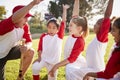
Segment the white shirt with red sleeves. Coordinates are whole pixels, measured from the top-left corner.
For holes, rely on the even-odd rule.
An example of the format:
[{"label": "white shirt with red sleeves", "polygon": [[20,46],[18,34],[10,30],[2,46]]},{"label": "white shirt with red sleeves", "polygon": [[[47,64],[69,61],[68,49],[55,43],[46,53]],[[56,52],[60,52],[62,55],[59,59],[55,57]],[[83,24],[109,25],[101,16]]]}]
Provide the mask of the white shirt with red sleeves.
[{"label": "white shirt with red sleeves", "polygon": [[79,67],[81,66],[82,67],[86,65],[85,60],[83,56],[81,54],[84,49],[85,43],[83,37],[75,37],[74,35],[70,35],[66,41],[66,43],[64,49],[64,57],[66,60],[67,58],[70,63],[69,65],[72,66],[81,68]]},{"label": "white shirt with red sleeves", "polygon": [[104,70],[105,66],[104,59],[104,57],[106,50],[108,39],[108,34],[110,26],[110,19],[109,18],[105,18],[103,21],[101,28],[100,26],[100,31],[96,36],[91,42],[88,46],[86,52],[86,58],[88,67],[93,69],[95,71],[99,71]]},{"label": "white shirt with red sleeves", "polygon": [[55,64],[59,62],[61,54],[62,48],[62,39],[59,38],[57,34],[53,36],[47,35],[46,34],[43,38],[42,48],[43,47],[41,56],[42,60],[43,60],[51,64]]},{"label": "white shirt with red sleeves", "polygon": [[43,60],[50,64],[55,64],[59,62],[60,60],[62,48],[62,44],[64,33],[65,23],[63,22],[61,22],[60,28],[58,32],[58,33],[53,36],[50,35],[46,33],[47,34],[44,33],[41,35],[38,47],[38,52],[39,50],[42,51],[41,56],[42,60]]},{"label": "white shirt with red sleeves", "polygon": [[11,49],[12,48],[16,45],[17,45],[18,41],[22,40],[22,38],[25,38],[26,40],[26,42],[31,42],[31,36],[30,38],[29,34],[26,33],[30,32],[26,30],[28,30],[27,27],[28,27],[26,24],[24,28],[26,29],[20,28],[16,28],[14,22],[13,24],[12,20],[10,16],[9,18],[4,20],[0,22],[0,58],[2,58],[6,56],[9,52]]},{"label": "white shirt with red sleeves", "polygon": [[23,36],[24,30],[20,28],[14,28],[13,30],[3,35],[0,35],[0,58],[2,58],[6,56],[9,52],[11,49],[11,48],[15,46],[20,39],[21,41]]}]

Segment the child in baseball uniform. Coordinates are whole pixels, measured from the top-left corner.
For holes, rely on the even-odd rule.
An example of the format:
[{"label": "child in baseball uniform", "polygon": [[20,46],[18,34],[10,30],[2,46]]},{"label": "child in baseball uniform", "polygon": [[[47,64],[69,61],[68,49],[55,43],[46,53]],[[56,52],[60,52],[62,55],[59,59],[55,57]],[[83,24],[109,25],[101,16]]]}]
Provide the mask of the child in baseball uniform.
[{"label": "child in baseball uniform", "polygon": [[[83,79],[84,80],[91,80],[88,78],[93,77],[97,79],[95,80],[120,80],[119,71],[120,73],[120,18],[117,18],[114,22],[111,29],[111,33],[114,38],[115,43],[116,43],[114,47],[114,51],[113,49],[112,54],[110,58],[109,59],[109,60],[106,65],[105,69],[98,72],[90,72],[85,75]],[[115,78],[112,77],[116,76],[115,77]]]},{"label": "child in baseball uniform", "polygon": [[[63,5],[63,10],[62,21],[60,25],[59,27],[59,25],[55,19],[50,19],[47,24],[47,28],[48,32],[47,33],[43,33],[40,38],[38,49],[38,59],[36,59],[32,66],[33,78],[33,80],[40,80],[39,74],[40,70],[44,67],[46,67],[48,72],[51,70],[54,65],[60,61],[61,54],[62,42],[64,36],[65,28],[66,17],[67,9],[70,7],[67,5]],[[48,80],[56,80],[57,78],[57,71],[54,73],[56,73],[55,77],[52,77],[48,75]]]},{"label": "child in baseball uniform", "polygon": [[94,26],[94,31],[96,34],[96,36],[91,42],[88,46],[86,52],[86,57],[87,67],[85,67],[78,69],[73,69],[75,70],[71,73],[71,77],[72,76],[74,80],[83,80],[84,75],[88,72],[95,71],[93,72],[104,70],[105,67],[104,58],[105,53],[108,41],[108,34],[110,29],[110,25],[111,21],[110,20],[110,16],[112,12],[113,2],[113,0],[109,0],[108,5],[106,11],[104,15],[104,18],[98,20],[96,24]]},{"label": "child in baseball uniform", "polygon": [[74,4],[73,13],[73,18],[70,20],[69,27],[68,27],[70,35],[68,37],[65,44],[64,51],[64,55],[65,59],[62,61],[56,64],[49,73],[53,78],[54,76],[54,74],[56,70],[60,67],[65,66],[66,70],[66,80],[73,80],[75,79],[71,79],[68,77],[70,72],[69,73],[67,72],[73,70],[69,67],[74,67],[78,68],[81,67],[86,66],[85,60],[83,56],[81,54],[84,49],[85,43],[85,37],[86,37],[88,33],[88,29],[87,22],[86,18],[78,16],[79,12],[79,0],[75,0]]}]

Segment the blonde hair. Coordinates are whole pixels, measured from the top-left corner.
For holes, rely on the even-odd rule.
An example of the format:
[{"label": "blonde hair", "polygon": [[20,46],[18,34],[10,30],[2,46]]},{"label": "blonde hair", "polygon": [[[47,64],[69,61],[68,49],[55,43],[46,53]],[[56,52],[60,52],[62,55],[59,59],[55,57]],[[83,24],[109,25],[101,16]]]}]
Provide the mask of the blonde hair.
[{"label": "blonde hair", "polygon": [[87,21],[86,17],[82,17],[78,16],[76,17],[74,17],[70,20],[75,24],[77,25],[75,26],[81,26],[82,28],[83,34],[82,35],[85,39],[89,33],[89,30]]}]

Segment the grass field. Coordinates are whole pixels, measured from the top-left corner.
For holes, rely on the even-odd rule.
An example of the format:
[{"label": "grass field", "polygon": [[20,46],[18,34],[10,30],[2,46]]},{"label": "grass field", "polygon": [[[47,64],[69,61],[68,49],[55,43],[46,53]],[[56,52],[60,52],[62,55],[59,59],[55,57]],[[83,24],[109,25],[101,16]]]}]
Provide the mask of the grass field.
[{"label": "grass field", "polygon": [[[5,74],[6,78],[6,80],[16,80],[18,73],[19,66],[20,60],[18,59],[19,60],[15,60],[9,61],[7,62]],[[113,43],[113,40],[110,34],[109,36],[109,41],[108,46],[106,51],[105,60],[106,63],[108,56],[110,52],[111,47]],[[57,80],[65,80],[65,72],[64,67],[61,67],[60,69],[59,67],[58,78]],[[84,52],[82,53],[85,57],[85,53],[87,45],[88,45],[95,35],[94,34],[90,34],[86,39],[86,46]],[[31,66],[30,66],[25,76],[25,80],[32,80],[32,75]],[[47,80],[47,76],[46,75],[47,73],[45,68],[44,67],[40,73],[41,77],[41,80]],[[39,38],[35,39],[33,39],[33,48],[35,49],[36,52],[37,48],[39,40]],[[64,44],[67,37],[66,35],[64,38],[63,44],[63,48],[64,48]],[[37,57],[37,51],[36,53],[35,51],[34,59],[38,58]],[[61,58],[62,60],[63,58],[63,54]]]}]

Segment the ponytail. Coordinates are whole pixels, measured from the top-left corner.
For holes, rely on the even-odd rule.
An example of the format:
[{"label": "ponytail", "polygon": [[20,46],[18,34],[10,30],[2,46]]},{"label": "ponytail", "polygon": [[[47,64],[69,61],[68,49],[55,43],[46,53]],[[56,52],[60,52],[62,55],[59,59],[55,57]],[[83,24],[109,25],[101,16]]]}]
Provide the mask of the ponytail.
[{"label": "ponytail", "polygon": [[86,17],[83,17],[84,21],[85,21],[83,29],[83,35],[81,35],[85,38],[88,36],[89,32],[88,24],[87,19]]}]

